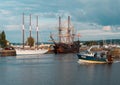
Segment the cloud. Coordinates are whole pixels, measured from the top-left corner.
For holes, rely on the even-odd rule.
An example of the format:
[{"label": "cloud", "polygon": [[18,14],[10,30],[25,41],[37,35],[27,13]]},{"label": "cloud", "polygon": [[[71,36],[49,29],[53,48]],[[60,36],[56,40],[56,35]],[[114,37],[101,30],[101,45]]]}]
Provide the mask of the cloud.
[{"label": "cloud", "polygon": [[11,11],[7,10],[5,10],[1,9],[0,12],[0,14],[4,15],[8,15],[11,14]]},{"label": "cloud", "polygon": [[[49,0],[28,0],[30,1],[22,0],[0,0],[1,1],[0,6],[0,11],[1,15],[0,16],[0,20],[1,30],[4,30],[10,32],[17,30],[20,31],[22,26],[22,14],[24,11],[25,15],[25,27],[26,31],[29,30],[29,14],[32,14],[32,27],[34,32],[36,28],[36,15],[40,16],[39,17],[39,29],[41,33],[44,32],[48,33],[49,35],[49,32],[53,32],[57,31],[58,23],[58,16],[61,16],[62,18],[62,23],[64,23],[68,16],[71,16],[71,21],[73,26],[74,26],[77,33],[80,32],[82,35],[81,39],[102,39],[103,35],[108,38],[119,38],[118,36],[120,32],[120,16],[119,18],[120,10],[120,1],[118,0],[73,0]],[[107,26],[108,29],[110,26],[111,30],[109,32],[102,29]],[[11,33],[9,36],[10,40],[12,38]],[[99,37],[97,36],[98,34],[99,36]]]},{"label": "cloud", "polygon": [[18,30],[20,29],[20,25],[7,25],[3,27],[7,29],[6,30],[11,31],[15,30],[13,31]]},{"label": "cloud", "polygon": [[80,14],[79,11],[76,10],[75,9],[73,14],[77,16],[75,16],[76,20],[80,21],[89,22],[93,22],[93,23],[95,22],[102,25],[119,25],[120,23],[119,13],[120,9],[119,10],[120,6],[120,1],[106,0],[102,1],[104,0],[95,1],[97,0],[89,0],[91,1],[87,0],[78,0],[81,5],[81,6],[78,7],[78,10],[82,10],[80,9],[84,10],[85,14],[86,15],[78,15]]},{"label": "cloud", "polygon": [[79,32],[81,35],[81,40],[99,40],[104,38],[107,39],[115,39],[119,38],[120,32],[119,33],[109,32],[105,32],[101,30],[82,30]]},{"label": "cloud", "polygon": [[[107,39],[111,39],[111,38],[115,39],[119,38],[120,32],[120,31],[113,31],[113,29],[117,28],[113,26],[112,27],[108,26],[105,26],[99,25],[95,23],[90,23],[92,24],[88,23],[87,24],[85,23],[80,23],[79,26],[80,27],[84,29],[77,29],[78,31],[76,32],[81,34],[81,38],[79,39],[84,40],[99,40],[104,38]],[[107,31],[106,29],[107,27]],[[106,30],[103,30],[104,29]],[[108,30],[109,29],[111,30]]]},{"label": "cloud", "polygon": [[103,29],[105,31],[110,31],[111,30],[111,26],[104,26]]}]

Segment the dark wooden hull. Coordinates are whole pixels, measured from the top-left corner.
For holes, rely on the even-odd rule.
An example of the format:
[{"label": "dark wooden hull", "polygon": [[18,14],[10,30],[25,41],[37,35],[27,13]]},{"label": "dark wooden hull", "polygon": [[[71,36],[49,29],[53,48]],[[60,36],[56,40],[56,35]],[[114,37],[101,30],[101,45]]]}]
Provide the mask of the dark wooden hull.
[{"label": "dark wooden hull", "polygon": [[64,53],[79,53],[80,43],[81,42],[77,41],[72,44],[60,43],[55,44],[54,48],[54,52],[55,54]]}]

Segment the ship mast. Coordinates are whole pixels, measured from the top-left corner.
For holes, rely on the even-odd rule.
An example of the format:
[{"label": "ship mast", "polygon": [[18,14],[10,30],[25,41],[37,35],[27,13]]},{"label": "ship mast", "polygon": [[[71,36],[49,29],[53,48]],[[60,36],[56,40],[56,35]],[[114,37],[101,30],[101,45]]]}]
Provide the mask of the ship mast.
[{"label": "ship mast", "polygon": [[59,43],[61,43],[61,17],[59,15]]},{"label": "ship mast", "polygon": [[22,33],[23,37],[22,35],[23,39],[23,50],[24,48],[24,27],[25,29],[24,22],[24,14],[23,12],[22,24]]},{"label": "ship mast", "polygon": [[74,35],[75,37],[74,31],[74,27],[72,25],[72,44],[74,41]]},{"label": "ship mast", "polygon": [[38,16],[35,18],[37,19],[36,23],[36,27],[37,37],[37,50],[38,48]]},{"label": "ship mast", "polygon": [[30,27],[29,28],[30,36],[31,38],[31,30],[32,26],[31,25],[31,13],[30,16],[30,21],[29,25]]},{"label": "ship mast", "polygon": [[67,34],[68,38],[67,42],[70,43],[70,30],[71,32],[70,27],[70,16],[68,16],[68,25]]}]

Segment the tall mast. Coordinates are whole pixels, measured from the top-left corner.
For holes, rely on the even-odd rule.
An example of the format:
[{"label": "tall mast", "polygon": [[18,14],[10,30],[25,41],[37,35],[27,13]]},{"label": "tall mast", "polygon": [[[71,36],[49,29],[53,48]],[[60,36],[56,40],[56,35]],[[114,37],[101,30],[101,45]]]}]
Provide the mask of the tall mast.
[{"label": "tall mast", "polygon": [[61,42],[61,17],[59,15],[59,42]]},{"label": "tall mast", "polygon": [[72,26],[72,42],[74,42],[74,35],[75,37],[74,30],[74,26]]},{"label": "tall mast", "polygon": [[22,29],[23,37],[22,35],[23,39],[23,50],[24,48],[24,27],[25,29],[24,24],[24,12],[23,14],[23,18],[22,23],[23,21],[22,25]]},{"label": "tall mast", "polygon": [[35,18],[37,18],[36,25],[37,29],[36,27],[37,37],[37,50],[38,48],[38,16]]},{"label": "tall mast", "polygon": [[68,34],[68,44],[70,41],[70,16],[68,16],[68,29],[67,32],[68,30],[67,36]]},{"label": "tall mast", "polygon": [[32,26],[31,25],[31,13],[30,16],[30,21],[29,25],[30,27],[29,28],[30,36],[31,38],[31,30]]}]

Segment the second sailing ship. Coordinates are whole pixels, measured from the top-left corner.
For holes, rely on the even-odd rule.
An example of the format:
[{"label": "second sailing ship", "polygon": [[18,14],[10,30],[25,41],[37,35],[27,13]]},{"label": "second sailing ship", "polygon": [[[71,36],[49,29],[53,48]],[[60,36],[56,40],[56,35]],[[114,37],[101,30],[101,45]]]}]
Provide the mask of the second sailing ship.
[{"label": "second sailing ship", "polygon": [[[74,41],[74,39],[76,35],[75,35],[73,27],[70,26],[70,16],[68,16],[68,25],[67,29],[65,28],[63,27],[61,25],[61,17],[59,17],[59,35],[58,33],[59,37],[59,42],[56,42],[51,34],[50,37],[52,40],[54,44],[53,48],[55,49],[53,50],[55,54],[64,53],[78,53],[79,51],[80,45],[80,41],[78,40],[79,41]],[[65,30],[66,29],[66,32],[65,31]]]}]

